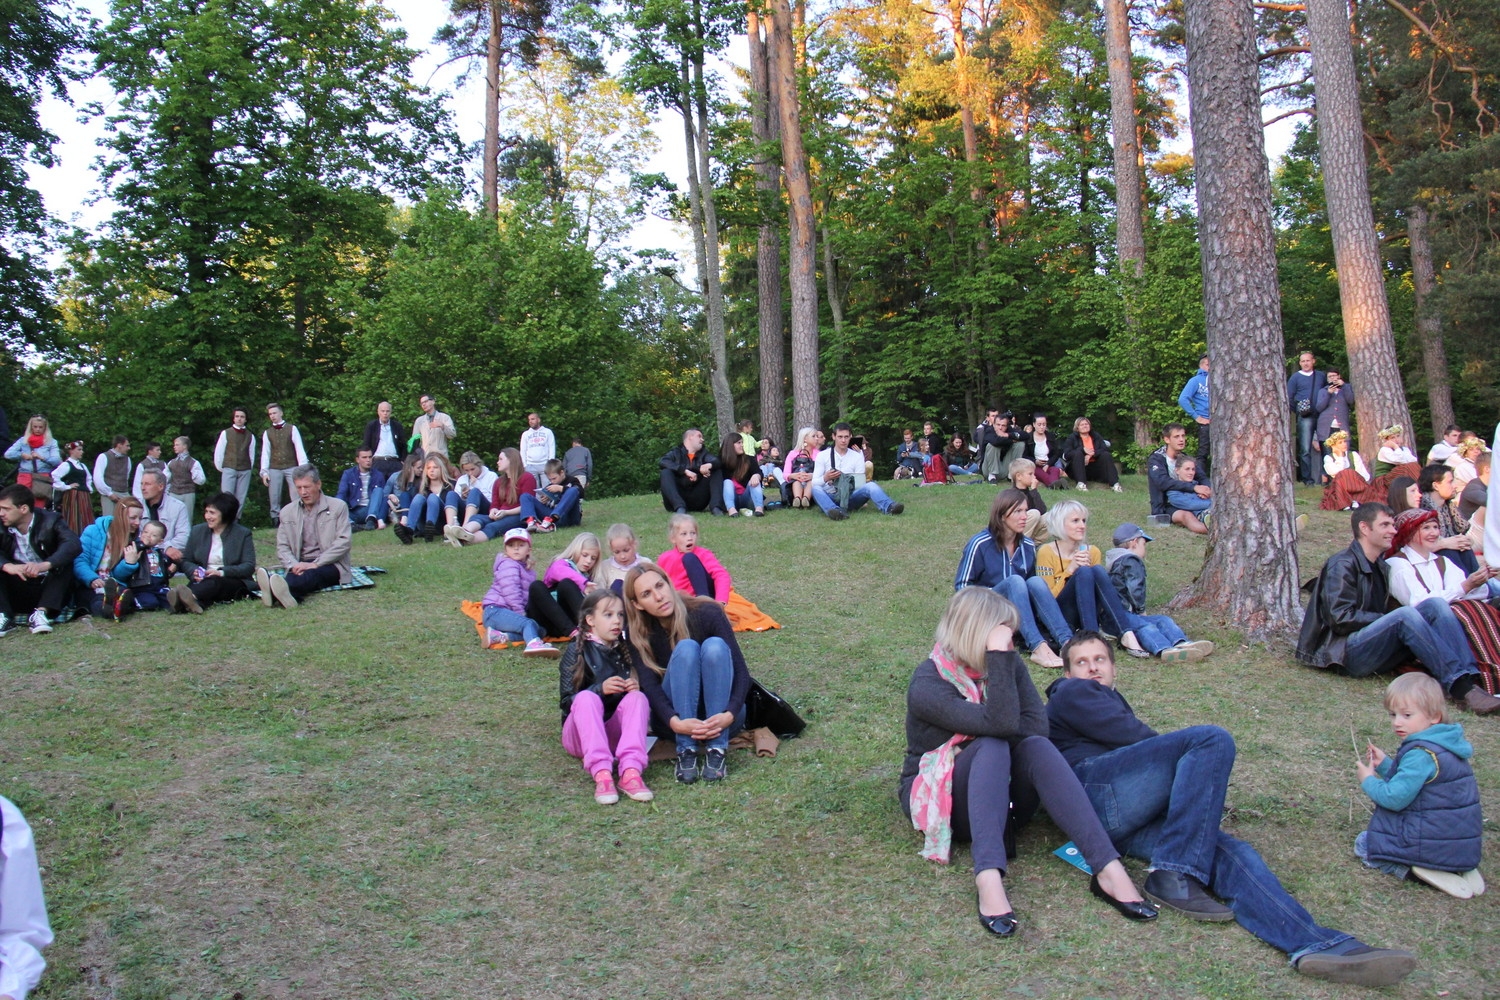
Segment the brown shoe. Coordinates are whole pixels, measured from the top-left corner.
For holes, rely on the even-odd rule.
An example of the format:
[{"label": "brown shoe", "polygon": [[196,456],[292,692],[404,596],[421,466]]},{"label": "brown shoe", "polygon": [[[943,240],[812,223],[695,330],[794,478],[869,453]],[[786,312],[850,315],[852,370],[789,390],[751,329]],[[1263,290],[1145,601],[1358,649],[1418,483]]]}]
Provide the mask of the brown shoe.
[{"label": "brown shoe", "polygon": [[188,586],[182,586],[176,589],[180,590],[179,599],[181,606],[186,612],[200,615],[204,613],[204,609]]},{"label": "brown shoe", "polygon": [[1482,715],[1492,714],[1500,710],[1500,698],[1489,694],[1477,685],[1468,690],[1463,697],[1462,701],[1465,707],[1475,714]]}]

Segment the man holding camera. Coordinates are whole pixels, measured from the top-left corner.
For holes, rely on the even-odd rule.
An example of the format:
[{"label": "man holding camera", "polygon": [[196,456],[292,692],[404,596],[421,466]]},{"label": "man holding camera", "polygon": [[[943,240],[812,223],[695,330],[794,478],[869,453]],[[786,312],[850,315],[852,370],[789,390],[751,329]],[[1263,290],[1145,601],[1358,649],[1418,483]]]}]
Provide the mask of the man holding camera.
[{"label": "man holding camera", "polygon": [[[1323,454],[1328,452],[1323,442],[1337,429],[1352,433],[1351,414],[1354,403],[1354,389],[1343,380],[1337,371],[1328,370],[1315,398],[1315,409],[1317,416],[1316,439]],[[1322,481],[1322,471],[1320,467],[1315,471],[1314,484]]]}]

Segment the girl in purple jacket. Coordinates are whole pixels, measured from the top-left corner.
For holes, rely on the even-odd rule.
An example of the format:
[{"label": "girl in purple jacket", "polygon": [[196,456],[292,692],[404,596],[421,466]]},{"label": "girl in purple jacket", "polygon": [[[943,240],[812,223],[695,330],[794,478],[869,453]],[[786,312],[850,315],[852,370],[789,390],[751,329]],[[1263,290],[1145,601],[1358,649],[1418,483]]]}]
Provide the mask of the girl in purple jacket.
[{"label": "girl in purple jacket", "polygon": [[505,533],[502,552],[495,559],[492,585],[482,600],[484,631],[483,649],[502,641],[526,640],[524,655],[545,658],[558,658],[561,652],[543,642],[541,626],[526,614],[530,592],[537,579],[532,567],[531,535],[523,528],[513,528]]}]

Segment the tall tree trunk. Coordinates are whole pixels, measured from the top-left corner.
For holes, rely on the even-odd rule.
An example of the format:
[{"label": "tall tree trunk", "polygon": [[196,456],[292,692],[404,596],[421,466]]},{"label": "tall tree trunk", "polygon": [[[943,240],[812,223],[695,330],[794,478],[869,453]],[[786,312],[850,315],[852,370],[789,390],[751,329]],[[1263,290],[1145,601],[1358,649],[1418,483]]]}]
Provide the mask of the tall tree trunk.
[{"label": "tall tree trunk", "polygon": [[1414,289],[1415,325],[1422,351],[1434,440],[1441,437],[1443,429],[1454,422],[1450,377],[1442,327],[1442,319],[1432,300],[1436,282],[1429,232],[1429,216],[1425,207],[1415,203],[1408,209],[1407,216]]},{"label": "tall tree trunk", "polygon": [[[1300,622],[1292,483],[1285,457],[1291,446],[1281,359],[1283,348],[1269,178],[1261,119],[1254,12],[1250,0],[1186,0],[1187,59],[1203,279],[1207,344],[1213,367],[1210,407],[1215,506],[1204,567],[1197,580],[1176,602],[1208,608],[1255,639],[1289,631]],[[1237,433],[1251,427],[1262,429],[1256,434]]]},{"label": "tall tree trunk", "polygon": [[1411,425],[1404,388],[1398,366],[1367,179],[1365,152],[1346,0],[1306,0],[1306,15],[1314,66],[1319,151],[1333,241],[1352,386],[1355,391],[1359,449],[1368,464],[1378,447],[1378,431],[1389,424]]},{"label": "tall tree trunk", "polygon": [[722,292],[719,280],[719,245],[712,200],[708,152],[702,147],[707,138],[705,127],[701,132],[694,126],[699,104],[694,95],[695,70],[688,55],[683,54],[680,65],[681,105],[687,158],[691,224],[700,288],[703,294],[710,359],[710,385],[715,404],[716,424],[720,442],[733,430],[733,401],[728,382]]},{"label": "tall tree trunk", "polygon": [[780,228],[777,221],[781,212],[779,172],[771,147],[779,136],[770,80],[770,66],[759,13],[753,8],[747,13],[752,101],[752,131],[757,147],[755,172],[760,221],[757,240],[757,287],[758,293],[761,420],[763,435],[785,450],[789,448],[786,424],[785,379],[785,332],[783,312]]},{"label": "tall tree trunk", "polygon": [[[838,368],[837,379],[837,420],[843,421],[848,419],[849,380],[847,374],[848,363],[847,350],[848,346],[843,336],[843,316],[841,296],[839,292],[836,262],[832,246],[829,228],[825,223],[822,234],[822,247],[826,289],[832,320]],[[825,219],[828,210],[825,203]]]},{"label": "tall tree trunk", "polygon": [[[1105,37],[1110,91],[1114,174],[1116,190],[1116,238],[1119,267],[1125,279],[1125,320],[1135,342],[1140,339],[1135,308],[1135,291],[1130,282],[1143,276],[1145,252],[1143,229],[1144,203],[1136,111],[1136,92],[1132,66],[1131,40],[1126,0],[1104,0],[1106,23]],[[1154,441],[1151,424],[1142,401],[1132,404],[1135,445],[1148,449]]]},{"label": "tall tree trunk", "polygon": [[[967,40],[964,30],[964,16],[967,0],[949,0],[949,18],[952,28],[961,128],[964,146],[965,162],[972,167],[978,160],[977,128],[973,110],[971,70]],[[982,191],[977,182],[977,173],[971,173],[971,199],[977,202],[982,196]]]},{"label": "tall tree trunk", "polygon": [[486,49],[486,65],[485,78],[486,86],[483,185],[484,210],[487,218],[498,219],[498,179],[500,76],[503,36],[503,24],[501,16],[502,0],[489,0],[489,32]]},{"label": "tall tree trunk", "polygon": [[783,171],[789,202],[792,374],[794,423],[797,427],[821,425],[818,311],[817,300],[814,220],[808,163],[802,140],[792,21],[788,0],[769,0],[770,17],[767,22],[772,88],[781,126]]}]

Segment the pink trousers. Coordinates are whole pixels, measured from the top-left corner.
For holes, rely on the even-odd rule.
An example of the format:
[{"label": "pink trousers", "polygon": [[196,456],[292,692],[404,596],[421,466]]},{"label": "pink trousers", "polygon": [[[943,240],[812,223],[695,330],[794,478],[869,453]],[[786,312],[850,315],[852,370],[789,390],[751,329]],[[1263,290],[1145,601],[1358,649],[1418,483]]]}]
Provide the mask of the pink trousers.
[{"label": "pink trousers", "polygon": [[592,690],[582,690],[575,695],[561,734],[562,746],[568,754],[582,759],[584,768],[591,776],[601,770],[609,770],[617,757],[620,773],[632,769],[644,772],[647,765],[646,741],[650,719],[650,706],[646,696],[639,691],[630,691],[623,696],[610,719],[605,721],[603,701]]}]

